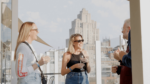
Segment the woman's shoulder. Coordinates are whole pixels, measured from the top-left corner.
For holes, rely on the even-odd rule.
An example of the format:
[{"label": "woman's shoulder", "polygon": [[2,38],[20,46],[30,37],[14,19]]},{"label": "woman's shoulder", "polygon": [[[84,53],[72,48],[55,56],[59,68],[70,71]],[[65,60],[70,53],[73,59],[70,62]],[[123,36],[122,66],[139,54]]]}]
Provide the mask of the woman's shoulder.
[{"label": "woman's shoulder", "polygon": [[17,51],[20,51],[18,52],[23,51],[28,51],[29,49],[29,47],[24,43],[20,43],[18,46]]},{"label": "woman's shoulder", "polygon": [[18,46],[18,48],[27,48],[28,46],[24,43],[20,43]]},{"label": "woman's shoulder", "polygon": [[71,55],[71,53],[69,52],[65,52],[64,55],[67,56]]},{"label": "woman's shoulder", "polygon": [[66,57],[70,57],[71,55],[71,53],[69,52],[65,52],[63,56],[66,58]]}]

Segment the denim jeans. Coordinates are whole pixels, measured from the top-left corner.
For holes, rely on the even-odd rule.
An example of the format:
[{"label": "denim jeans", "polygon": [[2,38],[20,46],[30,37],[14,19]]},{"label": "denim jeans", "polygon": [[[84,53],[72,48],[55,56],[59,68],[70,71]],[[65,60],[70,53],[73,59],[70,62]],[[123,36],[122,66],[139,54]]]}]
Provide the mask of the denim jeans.
[{"label": "denim jeans", "polygon": [[18,78],[18,84],[41,84],[41,77],[40,73],[36,73],[34,72],[30,74],[25,77],[22,78]]},{"label": "denim jeans", "polygon": [[89,84],[87,72],[72,72],[68,73],[66,77],[65,84]]}]

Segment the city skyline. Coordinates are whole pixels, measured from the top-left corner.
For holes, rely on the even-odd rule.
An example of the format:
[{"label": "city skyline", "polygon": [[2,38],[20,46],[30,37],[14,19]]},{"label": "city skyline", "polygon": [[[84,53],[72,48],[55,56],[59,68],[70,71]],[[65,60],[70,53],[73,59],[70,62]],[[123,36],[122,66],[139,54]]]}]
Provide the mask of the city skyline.
[{"label": "city skyline", "polygon": [[[39,32],[38,36],[42,38],[45,42],[52,46],[56,49],[65,48],[66,43],[65,39],[69,38],[69,32],[68,32],[71,26],[71,21],[74,20],[82,9],[84,8],[89,11],[93,20],[97,22],[97,27],[100,31],[99,39],[102,41],[103,38],[108,37],[112,39],[113,38],[119,37],[120,34],[121,36],[121,32],[120,32],[123,25],[125,19],[129,18],[129,3],[128,1],[118,0],[87,0],[85,5],[85,1],[76,0],[76,1],[67,0],[61,1],[53,1],[45,0],[45,2],[38,0],[31,0],[33,1],[27,0],[19,0],[19,10],[18,8],[19,17],[23,22],[28,21],[34,21],[37,26],[39,30]],[[51,48],[49,47],[34,41],[33,43],[32,43],[37,53],[43,53]],[[109,3],[107,4],[101,4],[101,2],[105,3]],[[28,6],[24,6],[27,4],[28,4]],[[29,4],[29,3],[33,3],[34,4]],[[78,3],[78,7],[77,5]]]}]

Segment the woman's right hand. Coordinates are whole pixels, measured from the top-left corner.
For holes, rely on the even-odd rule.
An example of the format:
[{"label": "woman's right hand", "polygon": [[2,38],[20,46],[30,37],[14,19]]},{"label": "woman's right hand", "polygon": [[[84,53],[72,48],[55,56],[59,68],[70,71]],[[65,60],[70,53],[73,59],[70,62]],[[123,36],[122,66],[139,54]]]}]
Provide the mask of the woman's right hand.
[{"label": "woman's right hand", "polygon": [[40,66],[44,64],[46,64],[50,61],[50,57],[48,56],[42,56],[40,60],[38,62]]},{"label": "woman's right hand", "polygon": [[78,63],[74,65],[76,69],[77,68],[80,69],[84,67],[86,65],[82,63]]}]

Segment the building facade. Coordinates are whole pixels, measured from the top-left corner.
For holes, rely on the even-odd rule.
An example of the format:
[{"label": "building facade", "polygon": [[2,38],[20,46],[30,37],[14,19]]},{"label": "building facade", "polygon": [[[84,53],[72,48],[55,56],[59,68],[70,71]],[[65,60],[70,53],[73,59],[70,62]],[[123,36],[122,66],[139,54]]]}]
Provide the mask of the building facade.
[{"label": "building facade", "polygon": [[107,56],[108,58],[108,53],[110,50],[111,52],[113,48],[111,47],[111,43],[110,39],[104,38],[106,39],[103,39],[102,43],[101,41],[101,52],[103,55],[104,53],[106,57]]},{"label": "building facade", "polygon": [[101,66],[102,71],[101,69],[102,73],[102,84],[119,84],[119,75],[115,74],[117,73],[112,73],[112,66],[116,66],[120,65],[118,61],[114,59],[114,57],[113,53],[116,49],[115,47],[115,49],[111,47],[111,40],[106,38],[101,42],[101,64],[102,68]]},{"label": "building facade", "polygon": [[[80,14],[77,15],[77,20],[76,18],[73,22],[72,20],[72,27],[69,31],[69,36],[71,36],[73,34],[78,33],[82,35],[84,39],[84,43],[87,44],[94,44],[96,43],[94,42],[99,40],[99,29],[97,29],[96,23],[97,25],[96,21],[92,20],[91,21],[91,16],[86,9],[83,8],[81,12],[80,10]],[[66,47],[68,47],[68,42],[69,42],[67,38],[66,43]]]}]

